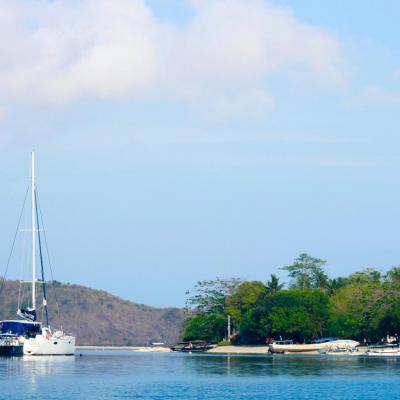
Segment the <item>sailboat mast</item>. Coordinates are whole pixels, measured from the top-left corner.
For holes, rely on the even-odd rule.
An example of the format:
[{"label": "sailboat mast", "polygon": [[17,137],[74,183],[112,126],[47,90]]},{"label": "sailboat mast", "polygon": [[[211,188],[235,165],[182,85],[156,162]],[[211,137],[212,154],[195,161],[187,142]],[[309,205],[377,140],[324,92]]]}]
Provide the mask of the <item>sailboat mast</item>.
[{"label": "sailboat mast", "polygon": [[31,183],[32,205],[32,307],[35,311],[36,307],[36,214],[36,199],[35,192],[36,188],[35,175],[35,153],[32,151]]}]

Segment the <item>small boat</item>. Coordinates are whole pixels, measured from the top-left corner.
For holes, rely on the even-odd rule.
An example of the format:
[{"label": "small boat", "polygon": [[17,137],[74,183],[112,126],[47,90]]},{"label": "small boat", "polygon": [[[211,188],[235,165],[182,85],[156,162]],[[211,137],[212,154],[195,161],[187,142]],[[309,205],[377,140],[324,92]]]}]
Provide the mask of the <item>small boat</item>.
[{"label": "small boat", "polygon": [[175,346],[170,348],[172,351],[179,352],[205,352],[211,349],[216,347],[216,345],[215,344],[211,344],[205,341],[200,341],[198,340],[194,341],[179,342]]},{"label": "small boat", "polygon": [[336,356],[346,356],[351,355],[353,355],[351,356],[363,354],[359,352],[358,348],[353,347],[349,348],[345,348],[329,347],[330,348],[323,349],[319,349],[318,352],[319,353],[323,355]]},{"label": "small boat", "polygon": [[315,353],[321,350],[336,349],[342,349],[347,350],[356,348],[360,343],[356,341],[350,340],[339,340],[335,338],[324,338],[322,339],[316,340],[310,343],[302,344],[294,344],[292,340],[279,341],[275,341],[269,345],[269,349],[270,353],[282,353],[286,354],[295,353],[307,353],[311,352]]},{"label": "small boat", "polygon": [[395,350],[394,349],[392,350],[384,349],[386,350],[371,350],[366,352],[366,355],[370,356],[383,357],[400,357],[400,351],[399,349]]},{"label": "small boat", "polygon": [[[31,220],[32,226],[31,230],[32,244],[32,276],[29,282],[31,285],[31,300],[28,306],[18,308],[17,315],[22,319],[16,320],[7,320],[1,322],[1,334],[8,335],[12,340],[8,340],[0,341],[0,353],[10,351],[9,344],[18,337],[18,341],[23,343],[23,353],[26,355],[73,355],[75,351],[75,337],[70,335],[65,335],[62,330],[53,331],[50,326],[48,312],[46,283],[44,275],[44,271],[41,233],[43,228],[40,226],[39,211],[37,203],[37,195],[35,171],[35,156],[32,151],[31,197]],[[36,286],[42,284],[42,304],[37,308],[37,295]],[[41,310],[44,316],[45,322],[37,322],[37,310]],[[37,249],[40,262],[41,272],[41,276],[38,280],[37,273]],[[21,348],[16,345],[13,351],[20,352]]]},{"label": "small boat", "polygon": [[11,357],[22,356],[23,354],[23,342],[19,336],[11,334],[0,334],[0,357]]},{"label": "small boat", "polygon": [[398,344],[379,344],[377,345],[372,345],[368,346],[368,350],[366,351],[366,355],[370,356],[381,357],[400,357],[400,348]]}]

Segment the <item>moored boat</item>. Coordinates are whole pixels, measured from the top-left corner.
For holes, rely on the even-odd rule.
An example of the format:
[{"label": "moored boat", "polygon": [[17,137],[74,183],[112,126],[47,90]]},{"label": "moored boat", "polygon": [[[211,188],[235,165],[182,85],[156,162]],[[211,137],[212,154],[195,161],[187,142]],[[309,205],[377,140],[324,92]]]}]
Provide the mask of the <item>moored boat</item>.
[{"label": "moored boat", "polygon": [[340,348],[330,347],[326,349],[322,349],[318,350],[318,353],[323,355],[336,356],[346,356],[350,355],[352,356],[364,354],[360,352],[358,348]]},{"label": "moored boat", "polygon": [[172,351],[179,352],[204,352],[216,347],[216,345],[208,343],[208,342],[196,340],[196,341],[179,342],[174,346],[170,348]]},{"label": "moored boat", "polygon": [[0,334],[0,357],[11,357],[22,356],[23,354],[23,342],[20,338],[15,335],[11,334]]},{"label": "moored boat", "polygon": [[400,348],[398,344],[378,344],[376,345],[372,345],[368,346],[368,348],[366,352],[366,355],[370,356],[385,357],[400,357]]},{"label": "moored boat", "polygon": [[315,341],[311,343],[300,344],[296,344],[291,341],[275,341],[269,345],[269,351],[272,353],[283,353],[287,354],[294,353],[308,353],[331,349],[331,351],[335,349],[341,349],[345,350],[354,349],[361,343],[351,340],[342,340],[334,338],[323,338]]},{"label": "moored boat", "polygon": [[[17,315],[22,319],[16,320],[10,320],[2,321],[1,326],[1,333],[9,336],[13,338],[15,345],[15,338],[22,343],[23,349],[23,353],[27,355],[73,355],[75,351],[75,336],[67,335],[61,330],[53,331],[50,326],[47,301],[47,289],[44,274],[44,269],[41,232],[43,232],[43,228],[40,224],[39,214],[39,210],[37,202],[37,195],[35,171],[35,160],[34,153],[32,153],[31,196],[31,222],[32,226],[30,230],[32,241],[32,277],[29,282],[31,286],[30,301],[27,306],[18,308]],[[42,285],[42,304],[37,307],[37,284]],[[0,347],[4,347],[3,352],[11,351],[8,346],[9,340],[5,340],[4,343],[0,341]],[[37,321],[37,316],[38,310],[42,310],[43,322]],[[41,274],[40,279],[37,276],[37,258],[38,256]],[[20,352],[21,348],[16,345],[15,352]],[[27,282],[21,280],[21,284]],[[18,303],[19,305],[21,300],[19,297]]]}]

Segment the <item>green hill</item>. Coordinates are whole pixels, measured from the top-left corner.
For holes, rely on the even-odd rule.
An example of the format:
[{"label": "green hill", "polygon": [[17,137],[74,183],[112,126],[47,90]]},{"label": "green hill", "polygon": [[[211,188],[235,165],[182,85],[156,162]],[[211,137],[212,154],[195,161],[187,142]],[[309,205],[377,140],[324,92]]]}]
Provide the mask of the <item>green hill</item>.
[{"label": "green hill", "polygon": [[[167,344],[173,344],[178,340],[185,317],[183,310],[176,308],[156,308],[135,303],[122,299],[107,292],[73,284],[63,284],[56,282],[52,288],[50,284],[48,291],[50,324],[54,329],[62,326],[64,331],[76,335],[78,345],[144,345],[154,342],[163,342]],[[19,281],[6,281],[4,289],[0,297],[0,319],[16,319],[15,309],[17,309],[20,285]],[[57,297],[60,309],[60,317],[59,319],[54,298]],[[38,310],[38,319],[42,319],[43,310]],[[37,298],[42,298],[39,293]],[[22,287],[26,292],[27,288]]]}]

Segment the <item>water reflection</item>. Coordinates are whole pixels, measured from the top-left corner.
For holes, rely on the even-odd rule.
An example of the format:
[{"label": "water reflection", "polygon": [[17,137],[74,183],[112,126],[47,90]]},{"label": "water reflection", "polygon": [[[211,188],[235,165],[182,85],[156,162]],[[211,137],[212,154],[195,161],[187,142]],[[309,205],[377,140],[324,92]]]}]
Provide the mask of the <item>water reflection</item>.
[{"label": "water reflection", "polygon": [[271,356],[265,355],[253,356],[247,355],[183,354],[136,353],[130,352],[115,352],[111,353],[105,351],[101,352],[84,352],[82,357],[61,357],[38,357],[32,356],[16,358],[6,358],[0,359],[0,380],[8,379],[16,376],[34,383],[42,377],[55,376],[87,376],[122,377],[135,375],[145,380],[157,375],[168,379],[172,376],[185,375],[192,375],[200,377],[209,376],[221,376],[244,377],[248,376],[261,377],[269,376],[274,377],[284,376],[301,377],[323,377],[336,376],[347,377],[365,375],[395,374],[397,377],[400,373],[400,359],[386,359],[362,357],[304,356]]},{"label": "water reflection", "polygon": [[322,376],[326,377],[333,376],[341,376],[343,377],[364,374],[374,374],[378,375],[389,372],[398,375],[400,374],[400,359],[373,359],[365,356],[361,357],[356,357],[352,356],[348,357],[314,356],[300,356],[296,355],[290,356],[284,355],[264,356],[226,355],[227,356],[204,354],[200,355],[197,354],[193,355],[187,355],[183,360],[185,369],[189,369],[199,375],[222,375],[245,376],[286,376],[288,375],[296,377],[309,376]]},{"label": "water reflection", "polygon": [[54,375],[62,373],[71,373],[75,360],[74,356],[25,356],[24,357],[6,358],[0,359],[0,379],[7,378],[14,376],[19,376],[34,382],[36,378],[45,376]]},{"label": "water reflection", "polygon": [[[200,399],[241,398],[264,399],[267,390],[270,398],[283,399],[320,399],[322,394],[333,399],[332,393],[336,392],[336,398],[373,399],[378,389],[383,397],[394,398],[396,393],[400,393],[400,380],[393,378],[398,378],[400,373],[400,360],[362,357],[284,356],[253,356],[239,355],[135,353],[129,352],[87,351],[80,357],[36,357],[6,358],[0,359],[0,399],[17,400],[24,398],[46,398],[59,400],[80,399],[89,400],[94,399],[129,398],[186,399],[191,397]],[[366,385],[367,382],[374,382],[373,387]]]}]

